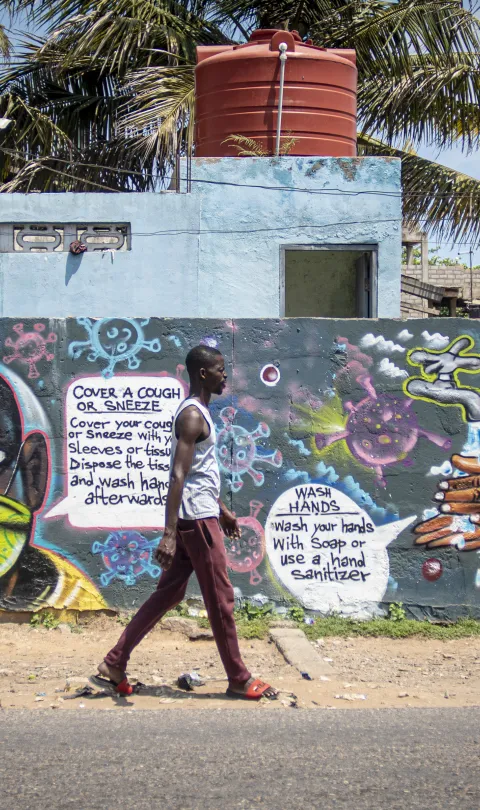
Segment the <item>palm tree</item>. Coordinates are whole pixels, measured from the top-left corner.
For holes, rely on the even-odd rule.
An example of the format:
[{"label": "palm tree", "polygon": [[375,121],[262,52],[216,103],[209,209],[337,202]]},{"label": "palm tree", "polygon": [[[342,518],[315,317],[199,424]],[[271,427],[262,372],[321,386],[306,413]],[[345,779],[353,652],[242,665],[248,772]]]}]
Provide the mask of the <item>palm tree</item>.
[{"label": "palm tree", "polygon": [[15,119],[16,124],[2,140],[0,156],[0,191],[53,190],[155,190],[167,184],[178,157],[192,152],[194,109],[193,69],[196,45],[243,42],[256,27],[293,28],[322,46],[356,48],[359,73],[359,153],[403,157],[404,218],[446,239],[480,241],[480,181],[416,156],[415,150],[422,141],[443,148],[458,142],[467,153],[477,149],[480,135],[480,23],[458,0],[193,0],[0,0],[14,16],[21,13],[46,30],[44,38],[27,38],[14,65],[7,62],[0,74],[0,115]]}]

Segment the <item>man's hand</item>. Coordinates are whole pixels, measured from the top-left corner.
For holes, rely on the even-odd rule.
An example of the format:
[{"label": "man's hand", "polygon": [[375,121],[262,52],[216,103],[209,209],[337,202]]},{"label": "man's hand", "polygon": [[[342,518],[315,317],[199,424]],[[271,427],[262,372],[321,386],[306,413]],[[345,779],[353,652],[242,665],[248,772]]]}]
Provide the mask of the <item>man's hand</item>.
[{"label": "man's hand", "polygon": [[163,571],[167,570],[171,567],[176,549],[176,533],[174,530],[166,528],[161,541],[155,552],[155,557]]},{"label": "man's hand", "polygon": [[241,536],[241,530],[236,517],[234,513],[224,507],[223,506],[219,519],[220,526],[226,536],[233,540],[238,540]]}]

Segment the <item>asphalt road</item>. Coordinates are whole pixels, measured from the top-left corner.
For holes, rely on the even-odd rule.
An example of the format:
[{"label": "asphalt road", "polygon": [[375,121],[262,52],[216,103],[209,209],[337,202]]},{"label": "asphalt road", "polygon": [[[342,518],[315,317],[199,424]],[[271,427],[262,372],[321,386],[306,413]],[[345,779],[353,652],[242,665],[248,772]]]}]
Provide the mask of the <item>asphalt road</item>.
[{"label": "asphalt road", "polygon": [[251,710],[195,710],[129,711],[121,708],[110,711],[0,711],[0,809],[5,810],[164,810],[303,810],[341,808],[348,810],[478,810],[480,806],[480,709],[324,710],[290,710],[270,712],[268,708],[257,707]]}]

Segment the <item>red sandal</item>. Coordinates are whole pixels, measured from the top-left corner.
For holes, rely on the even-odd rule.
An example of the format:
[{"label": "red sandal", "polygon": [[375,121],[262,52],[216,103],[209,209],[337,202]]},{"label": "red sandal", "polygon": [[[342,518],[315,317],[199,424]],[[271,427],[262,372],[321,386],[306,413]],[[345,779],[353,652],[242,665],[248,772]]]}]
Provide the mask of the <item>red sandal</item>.
[{"label": "red sandal", "polygon": [[278,693],[270,695],[265,695],[265,692],[273,687],[259,679],[254,679],[249,685],[246,691],[241,693],[237,692],[228,688],[226,691],[227,696],[234,698],[249,700],[258,700],[264,696],[268,699],[277,699]]},{"label": "red sandal", "polygon": [[122,696],[130,696],[133,692],[133,688],[126,677],[118,683],[104,678],[99,675],[96,675],[89,677],[89,681],[95,686],[101,689],[116,693]]}]

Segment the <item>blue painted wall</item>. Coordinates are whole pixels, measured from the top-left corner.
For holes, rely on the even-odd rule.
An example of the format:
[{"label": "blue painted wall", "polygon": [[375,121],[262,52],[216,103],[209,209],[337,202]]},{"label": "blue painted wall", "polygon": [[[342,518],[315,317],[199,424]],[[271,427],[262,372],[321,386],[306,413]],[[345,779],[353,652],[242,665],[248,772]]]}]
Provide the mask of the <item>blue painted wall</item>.
[{"label": "blue painted wall", "polygon": [[368,244],[378,247],[378,316],[399,317],[401,244],[400,161],[388,158],[345,159],[284,157],[279,159],[255,158],[195,159],[192,164],[191,193],[186,193],[186,164],[182,164],[182,193],[158,193],[24,194],[0,195],[0,223],[34,223],[131,222],[132,251],[109,254],[88,253],[77,258],[67,253],[38,254],[0,253],[0,315],[17,317],[89,315],[103,317],[127,313],[135,316],[190,317],[278,317],[281,313],[281,248],[290,245],[341,245]]}]

